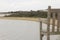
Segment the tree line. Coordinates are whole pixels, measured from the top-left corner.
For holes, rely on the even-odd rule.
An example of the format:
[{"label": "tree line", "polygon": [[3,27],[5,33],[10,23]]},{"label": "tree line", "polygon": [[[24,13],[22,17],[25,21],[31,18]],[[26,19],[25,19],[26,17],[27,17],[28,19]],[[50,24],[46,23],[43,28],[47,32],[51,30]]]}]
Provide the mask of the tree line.
[{"label": "tree line", "polygon": [[47,12],[42,11],[38,10],[39,11],[34,11],[30,10],[32,11],[20,11],[12,12],[7,12],[12,14],[10,15],[5,15],[5,17],[39,17],[46,18],[47,16]]}]

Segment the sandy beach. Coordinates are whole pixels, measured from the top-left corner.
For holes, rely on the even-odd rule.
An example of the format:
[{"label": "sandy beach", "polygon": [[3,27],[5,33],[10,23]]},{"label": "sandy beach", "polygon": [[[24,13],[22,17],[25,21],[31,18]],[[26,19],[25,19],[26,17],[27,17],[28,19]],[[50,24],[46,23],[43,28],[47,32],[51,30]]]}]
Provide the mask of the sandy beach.
[{"label": "sandy beach", "polygon": [[7,20],[5,19],[12,20],[23,20],[34,21],[39,21],[39,18],[27,17],[0,17],[0,19],[4,19]]},{"label": "sandy beach", "polygon": [[[40,18],[28,17],[0,17],[0,19],[8,20],[6,19],[11,20],[24,20],[31,21],[35,21],[39,22],[42,21],[42,22],[47,24],[47,18]],[[57,25],[57,20],[55,18],[55,25]],[[52,24],[52,19],[50,19],[50,24]]]}]

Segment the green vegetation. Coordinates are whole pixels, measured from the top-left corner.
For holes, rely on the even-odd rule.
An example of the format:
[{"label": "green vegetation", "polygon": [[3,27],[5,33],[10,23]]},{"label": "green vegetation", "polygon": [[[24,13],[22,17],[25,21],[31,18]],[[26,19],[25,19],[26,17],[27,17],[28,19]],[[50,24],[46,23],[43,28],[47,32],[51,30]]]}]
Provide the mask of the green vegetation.
[{"label": "green vegetation", "polygon": [[30,10],[32,11],[20,11],[12,12],[7,12],[12,14],[8,16],[7,15],[4,17],[37,17],[46,18],[47,16],[47,12],[41,11],[34,11]]}]

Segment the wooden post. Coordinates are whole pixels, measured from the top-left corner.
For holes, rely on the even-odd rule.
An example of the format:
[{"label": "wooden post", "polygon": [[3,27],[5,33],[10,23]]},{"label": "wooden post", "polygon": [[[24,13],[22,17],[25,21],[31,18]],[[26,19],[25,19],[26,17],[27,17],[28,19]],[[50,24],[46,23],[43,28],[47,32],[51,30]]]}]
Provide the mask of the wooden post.
[{"label": "wooden post", "polygon": [[53,21],[52,26],[52,32],[54,32],[55,28],[55,13],[53,13],[53,16],[52,23]]},{"label": "wooden post", "polygon": [[49,6],[48,9],[48,16],[47,20],[48,18],[47,22],[48,20],[47,25],[47,40],[50,40],[50,21],[51,11],[50,13],[51,9],[51,6]]},{"label": "wooden post", "polygon": [[57,32],[59,32],[60,24],[60,13],[58,13],[57,21],[58,19],[57,26]]},{"label": "wooden post", "polygon": [[42,21],[40,21],[40,40],[42,40]]}]

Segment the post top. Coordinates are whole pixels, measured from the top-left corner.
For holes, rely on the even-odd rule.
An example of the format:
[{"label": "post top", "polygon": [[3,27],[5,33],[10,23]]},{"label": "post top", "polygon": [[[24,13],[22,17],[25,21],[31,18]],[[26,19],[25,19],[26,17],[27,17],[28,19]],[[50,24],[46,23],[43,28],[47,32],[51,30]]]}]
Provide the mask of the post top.
[{"label": "post top", "polygon": [[48,6],[48,9],[51,9],[51,6]]}]

